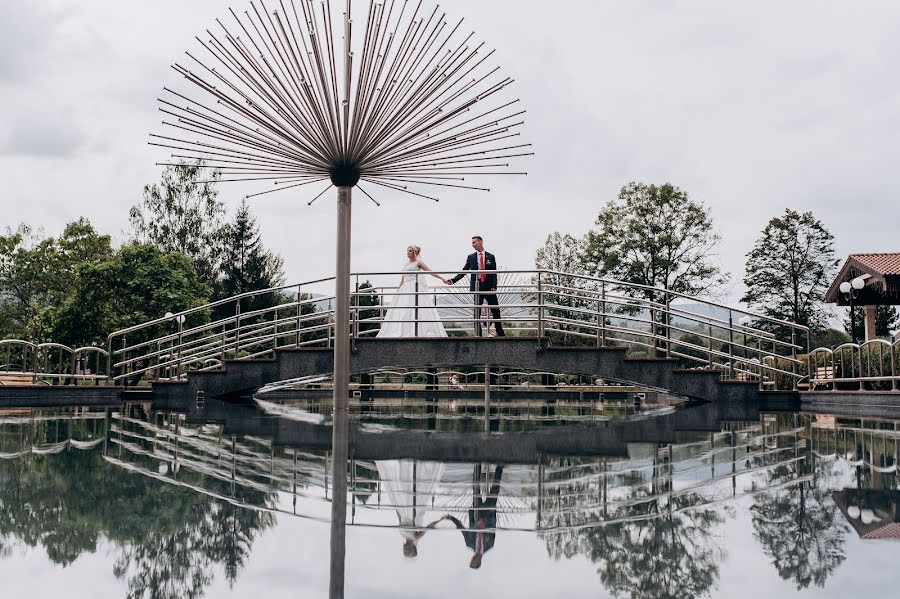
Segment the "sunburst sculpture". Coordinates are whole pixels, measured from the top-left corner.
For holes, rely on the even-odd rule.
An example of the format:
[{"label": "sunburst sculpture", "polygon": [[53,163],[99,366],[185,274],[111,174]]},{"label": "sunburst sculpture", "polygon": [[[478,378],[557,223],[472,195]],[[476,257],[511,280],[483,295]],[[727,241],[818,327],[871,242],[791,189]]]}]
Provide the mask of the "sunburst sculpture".
[{"label": "sunburst sculpture", "polygon": [[448,188],[490,191],[470,179],[526,173],[510,169],[512,160],[530,155],[530,144],[519,141],[524,112],[518,98],[506,97],[512,81],[493,62],[494,52],[463,30],[462,21],[450,22],[439,7],[424,11],[422,1],[394,0],[368,3],[361,40],[355,40],[350,1],[342,6],[340,40],[336,39],[331,1],[281,0],[274,2],[253,2],[241,15],[232,10],[227,23],[220,19],[184,62],[172,66],[188,82],[187,89],[167,87],[159,101],[165,132],[151,135],[151,144],[172,150],[170,166],[184,160],[202,160],[206,166],[222,171],[221,181],[257,181],[271,187],[247,195],[253,197],[328,182],[324,189],[311,192],[310,204],[332,187],[355,187],[374,201],[379,191],[393,191],[437,201],[434,192]]},{"label": "sunburst sculpture", "polygon": [[[471,179],[526,173],[512,169],[511,162],[532,154],[530,145],[519,140],[523,113],[519,100],[508,96],[513,79],[504,76],[494,62],[494,53],[463,27],[463,21],[450,21],[440,7],[424,8],[422,0],[358,0],[365,8],[361,34],[356,38],[351,3],[305,0],[274,0],[270,2],[254,1],[240,14],[230,9],[230,17],[197,39],[199,50],[186,53],[186,60],[173,66],[186,85],[167,87],[159,102],[165,131],[151,135],[150,144],[171,150],[169,165],[198,160],[221,173],[221,182],[250,181],[266,186],[247,197],[309,188],[309,205],[334,186],[338,188],[334,376],[334,497],[345,496],[346,478],[338,473],[346,464],[348,413],[351,188],[356,187],[377,205],[379,192],[406,194],[437,201],[436,190],[454,188],[488,192],[490,188]],[[332,529],[332,573],[332,595],[343,594],[343,540],[338,551],[335,544],[344,531],[339,525]],[[332,504],[332,524],[345,520],[340,501]]]}]

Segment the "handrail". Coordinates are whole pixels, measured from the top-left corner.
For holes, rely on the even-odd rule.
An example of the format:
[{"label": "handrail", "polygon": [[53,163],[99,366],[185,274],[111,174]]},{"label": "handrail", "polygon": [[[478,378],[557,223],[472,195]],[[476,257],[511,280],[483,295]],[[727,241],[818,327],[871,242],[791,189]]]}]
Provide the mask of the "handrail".
[{"label": "handrail", "polygon": [[[17,339],[0,339],[0,374],[31,377],[32,384],[43,383],[49,381],[64,382],[68,380],[75,381],[92,381],[96,384],[108,381],[111,377],[109,353],[104,348],[85,346],[74,349],[64,344],[53,342],[34,343],[30,341]],[[94,355],[95,374],[84,374],[79,367],[88,368]],[[21,348],[14,356],[13,347]],[[56,357],[51,362],[51,355]]]},{"label": "handrail", "polygon": [[[762,387],[795,387],[807,363],[797,355],[807,353],[810,329],[678,292],[585,275],[549,270],[519,270],[505,271],[467,270],[463,271],[433,271],[439,276],[497,274],[500,278],[496,292],[501,304],[501,319],[512,335],[537,335],[538,341],[549,336],[553,345],[622,345],[646,355],[679,359],[685,365],[718,370],[724,379],[754,380]],[[190,369],[209,369],[230,359],[270,356],[280,347],[332,347],[334,340],[333,292],[322,284],[334,284],[334,276],[244,293],[114,332],[106,338],[110,380],[127,382],[137,379],[183,378]],[[434,286],[428,290],[405,291],[379,281],[379,277],[410,276],[409,270],[351,274],[356,289],[351,292],[351,338],[355,340],[376,334],[386,313],[399,298],[418,307],[423,301],[437,310],[438,317],[416,317],[415,323],[442,321],[451,335],[470,334],[489,324],[467,285]],[[293,298],[244,312],[242,303],[252,298],[288,292]],[[189,316],[215,311],[219,315],[215,321],[182,325]],[[786,340],[765,329],[777,327],[791,331]],[[736,315],[752,317],[755,327],[736,320]],[[700,306],[697,311],[680,300]],[[165,327],[172,327],[162,335],[155,334]],[[360,288],[361,279],[370,285]]]}]

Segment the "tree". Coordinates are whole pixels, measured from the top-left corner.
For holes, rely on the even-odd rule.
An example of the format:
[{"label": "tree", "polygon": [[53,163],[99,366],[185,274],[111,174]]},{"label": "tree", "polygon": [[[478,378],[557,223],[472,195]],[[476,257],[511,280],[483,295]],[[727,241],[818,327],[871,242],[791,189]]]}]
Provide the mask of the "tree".
[{"label": "tree", "polygon": [[144,186],[142,203],[131,208],[129,214],[135,241],[153,244],[165,253],[178,252],[188,256],[193,262],[199,276],[208,285],[213,286],[216,280],[221,255],[224,205],[218,198],[214,182],[221,178],[218,171],[209,171],[199,162],[165,167],[160,183]]},{"label": "tree", "polygon": [[361,322],[359,325],[359,332],[362,333],[369,331],[380,329],[380,323],[376,322],[366,322],[368,319],[373,321],[380,316],[380,311],[378,307],[380,304],[379,297],[371,283],[367,280],[360,284],[358,290],[361,295],[355,296],[350,304],[354,307],[371,307],[371,309],[363,309],[359,310],[358,317]]},{"label": "tree", "polygon": [[223,255],[221,269],[223,277],[222,284],[222,296],[227,297],[245,292],[279,286],[284,283],[283,258],[265,249],[262,244],[259,228],[255,218],[251,213],[245,199],[239,208],[234,220],[223,228]]},{"label": "tree", "polygon": [[[875,318],[875,335],[878,337],[889,337],[898,327],[900,318],[895,306],[877,306]],[[843,320],[844,330],[854,338],[858,340],[865,339],[865,320],[864,307],[855,305],[852,309],[854,313],[856,328],[855,334],[851,327],[851,320],[849,310],[847,317]]]},{"label": "tree", "polygon": [[[236,213],[234,221],[225,225],[222,230],[223,249],[220,270],[222,275],[216,299],[221,299],[247,292],[277,287],[284,283],[283,258],[267,250],[263,246],[258,225],[247,204],[244,200]],[[275,292],[268,294],[254,296],[241,301],[241,312],[249,312],[274,306],[284,302],[285,298],[282,293]],[[226,311],[234,309],[229,305],[224,305],[218,317],[227,317]]]},{"label": "tree", "polygon": [[82,218],[67,225],[59,238],[43,237],[24,224],[0,237],[0,332],[3,336],[20,337],[38,342],[45,341],[55,326],[60,306],[72,295],[73,283],[82,267],[99,263],[112,255],[111,238],[107,235],[99,235],[86,219]]},{"label": "tree", "polygon": [[[826,328],[829,315],[824,305],[824,296],[837,264],[833,247],[833,236],[811,212],[799,213],[787,208],[783,215],[770,220],[748,254],[743,281],[748,290],[741,300],[753,309],[769,317],[804,325],[815,331]],[[788,337],[789,333],[781,328],[768,326],[781,337]]]},{"label": "tree", "polygon": [[[108,334],[116,330],[156,319],[168,312],[176,312],[203,305],[209,301],[210,289],[197,275],[189,258],[177,253],[163,253],[154,246],[143,244],[129,244],[119,249],[113,256],[101,263],[81,267],[71,295],[62,307],[54,331],[54,339],[71,346],[99,344],[104,345]],[[153,331],[149,329],[139,332],[140,336],[162,335],[172,331]],[[186,323],[186,327],[195,326],[205,315],[197,315]],[[142,340],[131,335],[129,342],[136,343]]]},{"label": "tree", "polygon": [[[578,275],[586,274],[584,266],[585,240],[557,232],[552,232],[546,239],[544,245],[536,250],[535,261],[535,268],[538,269]],[[555,282],[552,284],[575,284],[575,277],[566,277],[562,275],[548,274],[546,280]]]},{"label": "tree", "polygon": [[[751,509],[754,537],[761,545],[782,579],[793,581],[798,590],[808,588],[811,583],[821,588],[829,577],[845,559],[844,544],[848,529],[833,501],[829,485],[822,482],[821,477],[833,477],[834,465],[826,465],[810,480],[802,480],[795,484],[784,484],[777,489],[756,495]],[[790,467],[775,468],[769,475],[776,482],[788,481],[813,473],[817,466],[812,463],[815,455],[807,449],[803,460]]]},{"label": "tree", "polygon": [[[593,287],[589,280],[578,276],[587,274],[584,267],[585,240],[557,232],[552,232],[547,238],[544,244],[536,251],[534,268],[545,271],[540,276],[543,294],[543,303],[549,306],[557,305],[563,308],[548,308],[546,313],[549,318],[558,317],[570,320],[582,320],[596,322],[595,316],[576,312],[568,308],[591,308],[595,314],[598,307],[596,300],[589,299],[587,294],[579,298],[580,290],[586,290]],[[562,333],[563,344],[574,342],[589,345],[595,342],[578,336],[570,339],[568,334]],[[565,328],[567,326],[556,322],[555,327]],[[559,334],[551,333],[551,341]],[[537,285],[537,274],[532,284]],[[578,332],[586,332],[574,326]]]},{"label": "tree", "polygon": [[[710,293],[728,280],[714,261],[721,238],[714,230],[709,211],[702,203],[691,200],[686,192],[668,183],[658,186],[632,182],[622,188],[617,199],[607,204],[600,212],[596,221],[596,229],[588,232],[584,257],[585,268],[590,273],[631,283],[660,288],[691,295]],[[654,302],[660,299],[655,291],[649,290],[640,294]]]}]

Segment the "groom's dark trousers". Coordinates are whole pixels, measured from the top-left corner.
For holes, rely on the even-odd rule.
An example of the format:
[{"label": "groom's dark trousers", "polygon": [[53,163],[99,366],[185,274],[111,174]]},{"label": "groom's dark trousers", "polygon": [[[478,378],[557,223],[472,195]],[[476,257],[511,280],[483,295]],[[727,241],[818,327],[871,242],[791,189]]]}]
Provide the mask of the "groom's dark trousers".
[{"label": "groom's dark trousers", "polygon": [[[500,320],[501,316],[496,292],[497,286],[497,273],[484,273],[484,281],[481,281],[481,275],[475,274],[470,275],[470,291],[474,291],[475,307],[474,314],[476,319],[475,330],[477,337],[482,335],[482,326],[480,318],[481,305],[485,303],[489,304],[497,336],[506,336]],[[469,255],[462,270],[480,270],[477,251]],[[484,256],[485,264],[483,270],[489,271],[496,270],[496,260],[493,254],[485,251]],[[461,273],[450,279],[454,283],[466,276]]]}]

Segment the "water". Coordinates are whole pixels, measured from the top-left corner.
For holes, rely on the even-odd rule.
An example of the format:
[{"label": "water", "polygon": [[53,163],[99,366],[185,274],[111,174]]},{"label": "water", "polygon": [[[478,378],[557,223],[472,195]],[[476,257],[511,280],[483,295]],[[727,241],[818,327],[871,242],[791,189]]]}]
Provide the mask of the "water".
[{"label": "water", "polygon": [[[645,409],[575,404],[547,409],[504,406],[494,414],[491,434],[475,432],[482,416],[469,407],[411,403],[355,411],[348,468],[346,591],[352,597],[695,597],[892,596],[899,545],[898,420],[789,413],[761,413],[745,406],[654,406]],[[331,488],[330,433],[323,410],[290,408],[273,417],[253,405],[232,406],[211,400],[187,414],[156,412],[141,404],[122,409],[8,410],[0,413],[0,583],[1,597],[324,597],[329,586]]]}]

